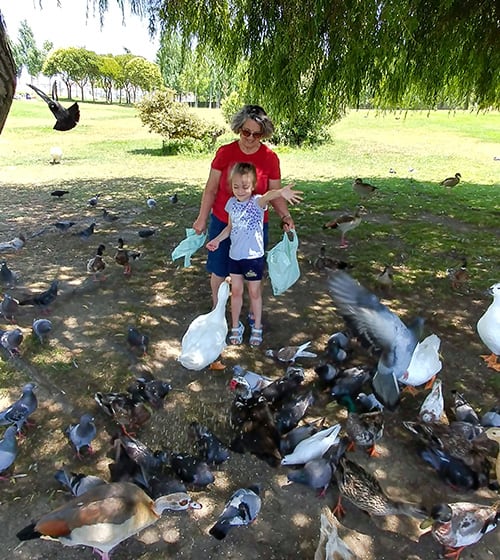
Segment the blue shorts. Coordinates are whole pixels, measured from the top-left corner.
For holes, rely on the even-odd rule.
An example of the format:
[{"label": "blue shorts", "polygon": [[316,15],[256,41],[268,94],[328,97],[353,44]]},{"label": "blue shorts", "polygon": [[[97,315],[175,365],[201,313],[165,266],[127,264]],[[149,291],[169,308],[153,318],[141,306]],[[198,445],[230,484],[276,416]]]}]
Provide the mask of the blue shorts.
[{"label": "blue shorts", "polygon": [[258,258],[237,260],[230,259],[229,265],[230,273],[243,276],[246,281],[255,281],[262,280],[265,262],[264,256]]},{"label": "blue shorts", "polygon": [[[229,255],[230,239],[228,238],[220,243],[219,248],[215,251],[209,251],[208,254],[206,266],[207,271],[223,278],[229,275],[230,271],[229,264]],[[212,214],[210,218],[210,221],[208,229],[208,240],[215,238],[226,226],[228,224],[220,220]],[[264,225],[264,247],[267,247],[268,241],[268,225],[267,221]]]}]

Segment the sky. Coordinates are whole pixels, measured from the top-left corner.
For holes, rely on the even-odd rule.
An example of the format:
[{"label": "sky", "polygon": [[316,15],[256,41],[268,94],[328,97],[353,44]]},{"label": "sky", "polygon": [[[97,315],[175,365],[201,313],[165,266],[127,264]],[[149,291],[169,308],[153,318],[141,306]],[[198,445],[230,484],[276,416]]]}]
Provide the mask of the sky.
[{"label": "sky", "polygon": [[104,24],[101,30],[99,16],[91,11],[87,20],[86,12],[87,0],[60,0],[62,7],[57,8],[57,0],[42,0],[42,9],[38,0],[0,0],[0,10],[3,14],[8,33],[13,41],[17,41],[20,22],[25,19],[33,32],[37,46],[41,48],[45,39],[54,43],[54,48],[79,47],[94,51],[98,54],[125,54],[125,46],[132,54],[142,56],[154,63],[159,41],[158,37],[151,39],[148,34],[147,21],[131,14],[127,4],[125,8],[125,19],[126,27],[122,25],[122,14],[116,0],[109,0],[109,8],[104,17]]}]

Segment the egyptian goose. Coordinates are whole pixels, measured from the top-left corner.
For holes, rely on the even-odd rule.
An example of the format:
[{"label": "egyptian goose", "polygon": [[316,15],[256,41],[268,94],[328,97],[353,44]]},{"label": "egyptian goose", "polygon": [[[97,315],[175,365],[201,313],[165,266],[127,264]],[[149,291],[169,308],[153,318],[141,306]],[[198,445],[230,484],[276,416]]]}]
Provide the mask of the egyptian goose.
[{"label": "egyptian goose", "polygon": [[360,178],[356,178],[353,183],[353,188],[354,192],[358,194],[362,198],[366,198],[370,196],[376,192],[379,189],[369,183],[365,182]]},{"label": "egyptian goose", "polygon": [[500,371],[500,363],[497,361],[500,354],[500,282],[493,285],[486,291],[493,296],[493,302],[482,316],[477,323],[477,331],[482,341],[491,352],[489,356],[482,356],[488,366],[496,371]]},{"label": "egyptian goose", "polygon": [[455,176],[446,178],[442,181],[440,183],[441,186],[447,187],[449,188],[454,187],[459,184],[461,178],[461,174],[456,172]]},{"label": "egyptian goose", "polygon": [[155,500],[151,499],[144,491],[134,484],[127,482],[117,482],[95,486],[85,493],[72,499],[53,511],[44,515],[37,521],[19,531],[16,536],[22,541],[40,538],[56,540],[67,546],[76,546],[81,545],[93,547],[96,552],[100,553],[102,560],[109,560],[109,554],[118,544],[156,522],[161,516],[164,510],[176,511],[201,508],[200,504],[193,502],[187,493],[175,493],[160,497]]},{"label": "egyptian goose", "polygon": [[497,442],[499,445],[499,451],[496,458],[495,467],[497,482],[500,486],[500,428],[496,427],[491,427],[486,430],[486,436],[490,439]]},{"label": "egyptian goose", "polygon": [[367,213],[367,211],[364,206],[358,205],[354,214],[345,214],[323,225],[323,229],[339,229],[341,232],[340,248],[345,248],[348,244],[345,238],[346,233],[360,225],[363,215]]}]

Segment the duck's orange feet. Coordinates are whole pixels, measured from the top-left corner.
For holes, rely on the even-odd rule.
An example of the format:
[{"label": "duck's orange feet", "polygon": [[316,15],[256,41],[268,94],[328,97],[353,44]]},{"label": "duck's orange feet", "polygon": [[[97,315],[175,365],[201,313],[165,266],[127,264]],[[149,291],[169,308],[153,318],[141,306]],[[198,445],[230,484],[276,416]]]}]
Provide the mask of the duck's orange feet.
[{"label": "duck's orange feet", "polygon": [[435,375],[425,384],[424,389],[428,390],[432,388],[436,378],[436,375]]},{"label": "duck's orange feet", "polygon": [[481,357],[485,362],[487,366],[488,367],[496,371],[500,371],[500,363],[498,363],[498,357],[493,353],[489,354],[491,355],[481,355]]},{"label": "duck's orange feet", "polygon": [[406,385],[403,389],[402,393],[409,393],[413,396],[416,396],[419,392],[419,390],[415,387],[410,385]]},{"label": "duck's orange feet", "polygon": [[337,504],[335,507],[332,511],[333,515],[334,515],[339,518],[341,518],[345,516],[346,512],[341,503],[342,499],[341,495],[339,495],[338,499]]},{"label": "duck's orange feet", "polygon": [[444,552],[444,556],[445,558],[449,558],[454,560],[458,560],[461,552],[467,547],[463,546],[462,547],[456,548],[446,547]]},{"label": "duck's orange feet", "polygon": [[209,369],[212,370],[219,370],[217,371],[224,370],[226,366],[219,361],[215,361],[209,365]]},{"label": "duck's orange feet", "polygon": [[348,445],[347,449],[346,450],[347,452],[351,452],[355,451],[355,444],[352,440]]},{"label": "duck's orange feet", "polygon": [[370,458],[377,457],[381,456],[380,455],[380,454],[376,448],[375,444],[374,446],[373,444],[367,451],[368,454]]}]

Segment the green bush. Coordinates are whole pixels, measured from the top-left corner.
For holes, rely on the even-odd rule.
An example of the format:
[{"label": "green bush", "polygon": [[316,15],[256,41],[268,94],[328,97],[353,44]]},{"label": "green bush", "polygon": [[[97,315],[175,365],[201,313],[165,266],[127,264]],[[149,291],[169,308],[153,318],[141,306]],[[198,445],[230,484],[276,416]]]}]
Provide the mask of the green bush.
[{"label": "green bush", "polygon": [[233,117],[243,106],[245,104],[239,93],[234,91],[221,102],[221,111],[223,116],[226,123],[230,124]]}]

